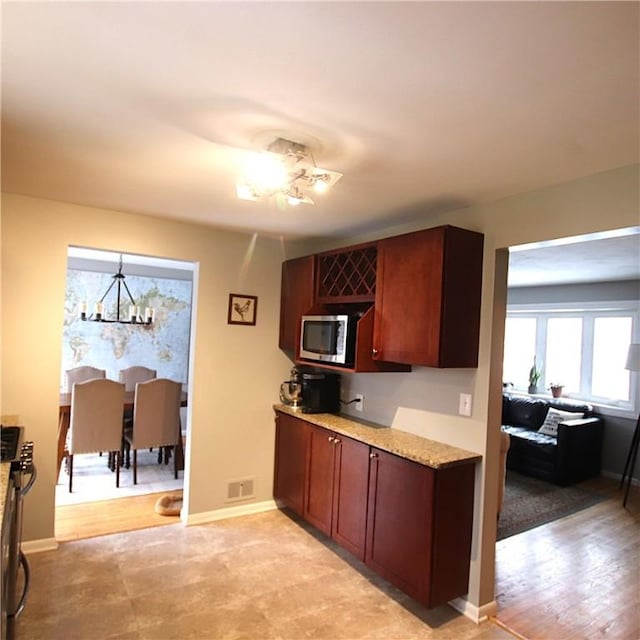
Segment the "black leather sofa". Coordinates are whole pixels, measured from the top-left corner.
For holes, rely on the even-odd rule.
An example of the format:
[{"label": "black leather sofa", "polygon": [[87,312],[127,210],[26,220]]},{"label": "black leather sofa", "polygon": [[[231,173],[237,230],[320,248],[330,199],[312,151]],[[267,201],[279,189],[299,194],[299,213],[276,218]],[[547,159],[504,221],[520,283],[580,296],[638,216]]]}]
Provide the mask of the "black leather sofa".
[{"label": "black leather sofa", "polygon": [[[507,468],[559,485],[569,485],[599,475],[601,466],[601,455],[603,431],[603,420],[594,415],[592,405],[559,398],[544,399],[504,393],[502,408],[502,430],[510,435],[510,443],[506,463]],[[562,411],[584,413],[584,417],[577,419],[564,419],[557,424],[557,437],[538,432],[544,422],[550,407]]]}]

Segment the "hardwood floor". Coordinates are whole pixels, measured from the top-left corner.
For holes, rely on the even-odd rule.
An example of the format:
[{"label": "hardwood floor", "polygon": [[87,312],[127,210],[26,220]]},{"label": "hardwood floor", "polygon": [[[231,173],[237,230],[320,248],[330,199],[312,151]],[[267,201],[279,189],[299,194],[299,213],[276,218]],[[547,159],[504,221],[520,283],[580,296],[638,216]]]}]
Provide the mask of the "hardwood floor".
[{"label": "hardwood floor", "polygon": [[[493,621],[521,638],[546,640],[593,639],[638,640],[640,634],[640,488],[633,487],[625,510],[616,481],[600,478],[585,484],[608,495],[607,500],[568,517],[497,542],[496,581],[497,616]],[[160,516],[153,511],[159,494],[57,508],[56,513],[56,537],[59,541],[79,539],[176,523],[180,518]]]},{"label": "hardwood floor", "polygon": [[155,513],[154,509],[156,502],[164,493],[159,493],[71,505],[57,506],[55,514],[55,534],[57,541],[61,542],[95,537],[114,533],[130,531],[172,524],[179,522],[179,516],[163,516]]},{"label": "hardwood floor", "polygon": [[618,640],[637,640],[640,636],[640,509],[640,488],[633,487],[625,510],[622,506],[622,493],[617,490],[617,482],[602,478],[582,484],[608,494],[608,499],[583,511],[498,542],[496,550],[496,600],[498,605],[497,622],[526,638],[544,640],[614,638]]}]

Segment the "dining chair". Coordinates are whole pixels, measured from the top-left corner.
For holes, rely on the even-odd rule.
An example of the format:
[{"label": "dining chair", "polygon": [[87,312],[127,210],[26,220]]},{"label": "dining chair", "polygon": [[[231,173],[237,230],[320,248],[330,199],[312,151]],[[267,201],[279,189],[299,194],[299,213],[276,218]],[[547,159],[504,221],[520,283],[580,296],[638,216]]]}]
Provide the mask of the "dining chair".
[{"label": "dining chair", "polygon": [[[119,381],[125,384],[125,392],[131,392],[135,391],[136,384],[140,382],[144,382],[157,378],[157,370],[142,366],[133,366],[119,370]],[[131,428],[131,423],[133,419],[133,409],[127,408],[124,413],[123,429]],[[126,451],[126,467],[129,468],[129,451],[124,441],[122,442]],[[162,448],[158,453],[158,462],[160,463],[162,459]]]},{"label": "dining chair", "polygon": [[66,379],[66,391],[71,393],[74,383],[83,382],[92,379],[99,378],[106,379],[106,370],[90,366],[81,366],[74,368],[65,371]]},{"label": "dining chair", "polygon": [[[158,447],[162,449],[175,448],[181,436],[180,421],[180,413],[182,385],[178,382],[163,378],[157,378],[144,382],[138,383],[135,388],[133,421],[131,428],[125,428],[124,436],[128,449],[133,449],[133,483],[137,485],[137,449]],[[178,478],[177,457],[174,450],[174,478]]]},{"label": "dining chair", "polygon": [[[106,370],[87,365],[65,370],[65,376],[66,392],[72,392],[74,383],[84,382],[93,379],[106,379]],[[68,443],[66,443],[64,456],[66,457],[68,467]],[[102,452],[99,453],[102,457]]]},{"label": "dining chair", "polygon": [[128,368],[122,369],[119,372],[119,381],[125,384],[125,391],[135,391],[136,384],[140,382],[144,382],[157,377],[157,373],[155,369],[151,369],[143,366],[133,366]]},{"label": "dining chair", "polygon": [[72,492],[73,470],[74,455],[108,451],[115,462],[116,487],[119,487],[119,478],[122,437],[122,426],[125,385],[108,379],[92,379],[82,382],[76,382],[72,388],[70,420],[68,443],[68,456],[69,492]]}]

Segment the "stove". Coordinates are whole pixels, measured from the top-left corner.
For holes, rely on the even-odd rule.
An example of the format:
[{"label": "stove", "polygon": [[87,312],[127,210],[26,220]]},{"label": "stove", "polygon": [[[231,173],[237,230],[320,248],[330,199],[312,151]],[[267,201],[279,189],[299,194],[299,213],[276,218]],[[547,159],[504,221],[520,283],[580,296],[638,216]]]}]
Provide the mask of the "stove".
[{"label": "stove", "polygon": [[3,426],[0,430],[0,462],[13,462],[19,460],[22,446],[24,427],[16,426]]},{"label": "stove", "polygon": [[[21,548],[23,499],[33,486],[37,476],[37,470],[33,460],[33,442],[24,442],[24,427],[16,426],[3,426],[0,430],[0,455],[2,464],[10,464],[10,473],[3,515],[0,542],[2,571],[0,585],[0,640],[14,640],[15,634],[16,620],[24,608],[29,590],[31,573],[27,559]],[[24,575],[21,591],[19,587],[18,574],[22,568]]]}]

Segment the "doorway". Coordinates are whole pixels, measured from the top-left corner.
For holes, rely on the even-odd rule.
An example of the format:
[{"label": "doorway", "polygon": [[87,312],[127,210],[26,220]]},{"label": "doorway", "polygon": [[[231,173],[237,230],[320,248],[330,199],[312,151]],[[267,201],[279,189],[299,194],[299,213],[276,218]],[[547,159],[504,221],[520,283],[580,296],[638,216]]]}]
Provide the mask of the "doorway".
[{"label": "doorway", "polygon": [[[81,366],[91,366],[104,370],[106,378],[118,381],[120,370],[133,366],[144,366],[156,372],[156,377],[181,382],[184,392],[188,392],[193,290],[195,264],[172,259],[91,249],[82,247],[68,247],[60,384],[61,394],[66,390],[66,370]],[[118,530],[117,521],[124,530],[156,526],[148,516],[157,516],[152,508],[160,495],[177,493],[182,489],[186,468],[174,478],[172,461],[158,463],[158,451],[138,451],[138,484],[133,484],[132,469],[120,469],[120,487],[116,489],[114,474],[108,467],[107,456],[98,453],[78,455],[74,458],[73,493],[68,492],[68,473],[62,463],[56,486],[56,536],[69,525],[75,514],[92,524],[91,512],[99,506],[100,520],[113,520],[110,532]],[[187,411],[185,406],[180,411],[183,443],[189,447]],[[127,321],[133,303],[138,307],[140,315],[136,322]],[[102,321],[95,321],[95,302],[102,302]],[[148,324],[142,321],[146,308],[153,309],[153,321]],[[122,283],[120,298],[114,285]],[[158,524],[172,521],[162,516]],[[70,540],[68,532],[60,535]]]},{"label": "doorway", "polygon": [[[596,505],[567,517],[501,540],[496,544],[496,568],[495,597],[498,605],[497,618],[508,627],[528,637],[557,634],[569,637],[598,637],[604,628],[610,631],[632,615],[625,589],[632,589],[637,577],[633,571],[626,571],[625,559],[630,545],[637,544],[637,526],[640,509],[637,493],[629,511],[622,509],[616,474],[624,463],[624,432],[631,433],[631,419],[605,415],[609,445],[603,448],[603,475],[588,482],[594,490],[606,496]],[[510,255],[508,262],[509,288],[506,288],[507,272],[496,268],[496,290],[499,298],[505,286],[502,310],[496,305],[494,319],[497,326],[509,303],[539,303],[551,294],[566,305],[569,300],[592,302],[615,291],[614,299],[623,300],[631,290],[621,281],[635,282],[636,291],[640,276],[637,259],[640,243],[639,228],[634,228],[603,234],[595,234],[509,249]],[[506,250],[500,250],[496,259],[497,266],[505,259]],[[637,342],[639,328],[636,324],[632,338]],[[585,618],[579,615],[580,610],[593,612]],[[516,291],[512,284],[518,280],[523,284]],[[528,367],[520,383],[526,386]],[[555,251],[557,260],[551,258],[549,251]],[[567,296],[567,285],[575,290]],[[539,268],[537,278],[533,268],[537,264]],[[610,576],[615,566],[615,580]],[[639,399],[635,396],[635,412]],[[606,612],[601,606],[606,601]],[[584,591],[580,585],[589,585]]]}]

